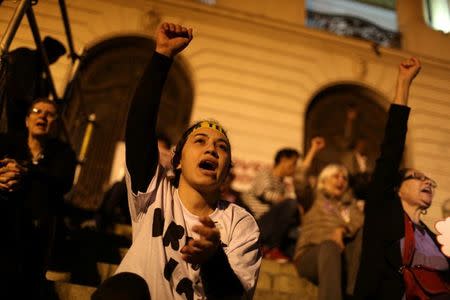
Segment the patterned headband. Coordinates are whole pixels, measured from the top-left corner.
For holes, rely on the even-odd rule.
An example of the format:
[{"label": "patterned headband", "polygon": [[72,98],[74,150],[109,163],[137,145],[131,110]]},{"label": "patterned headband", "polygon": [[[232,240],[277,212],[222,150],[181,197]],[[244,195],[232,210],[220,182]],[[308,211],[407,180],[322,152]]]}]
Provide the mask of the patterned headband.
[{"label": "patterned headband", "polygon": [[217,123],[209,121],[203,121],[194,126],[191,132],[192,132],[197,129],[202,128],[210,128],[215,130],[223,134],[228,139],[227,135],[224,129]]}]

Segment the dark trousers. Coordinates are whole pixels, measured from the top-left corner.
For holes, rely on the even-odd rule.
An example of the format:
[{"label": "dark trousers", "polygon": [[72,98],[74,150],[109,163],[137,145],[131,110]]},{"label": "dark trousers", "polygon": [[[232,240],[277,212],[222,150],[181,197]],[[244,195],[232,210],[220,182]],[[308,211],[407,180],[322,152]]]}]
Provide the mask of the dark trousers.
[{"label": "dark trousers", "polygon": [[[299,210],[297,201],[292,199],[288,199],[273,205],[267,213],[266,213],[257,221],[260,228],[260,238],[262,245],[269,247],[267,248],[281,247],[284,242],[289,238],[288,235],[290,231],[296,229],[300,223]],[[295,237],[293,241],[295,244]]]},{"label": "dark trousers", "polygon": [[298,265],[299,273],[302,276],[308,279],[314,283],[318,284],[318,300],[342,300],[342,260],[341,251],[338,245],[332,241],[325,241],[320,244],[312,246],[306,250],[301,257]]}]

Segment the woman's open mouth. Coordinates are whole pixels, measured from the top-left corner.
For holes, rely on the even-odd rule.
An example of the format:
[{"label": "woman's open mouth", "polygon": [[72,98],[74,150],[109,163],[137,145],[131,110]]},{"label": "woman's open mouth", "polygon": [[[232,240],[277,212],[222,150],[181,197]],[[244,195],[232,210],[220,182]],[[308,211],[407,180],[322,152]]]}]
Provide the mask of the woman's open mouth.
[{"label": "woman's open mouth", "polygon": [[218,166],[218,163],[215,161],[208,159],[204,159],[206,160],[202,160],[199,164],[199,168],[206,171],[215,172]]}]

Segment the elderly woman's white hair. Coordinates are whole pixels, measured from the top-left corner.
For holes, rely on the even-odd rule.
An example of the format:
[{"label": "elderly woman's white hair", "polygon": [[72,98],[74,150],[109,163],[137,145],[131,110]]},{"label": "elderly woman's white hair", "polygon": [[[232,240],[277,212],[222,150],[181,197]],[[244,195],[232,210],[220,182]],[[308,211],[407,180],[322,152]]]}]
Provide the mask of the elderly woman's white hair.
[{"label": "elderly woman's white hair", "polygon": [[342,165],[336,164],[329,164],[321,171],[318,177],[317,188],[317,190],[322,191],[324,191],[324,187],[326,179],[338,173],[343,173],[347,178],[348,176],[348,171],[346,167]]}]

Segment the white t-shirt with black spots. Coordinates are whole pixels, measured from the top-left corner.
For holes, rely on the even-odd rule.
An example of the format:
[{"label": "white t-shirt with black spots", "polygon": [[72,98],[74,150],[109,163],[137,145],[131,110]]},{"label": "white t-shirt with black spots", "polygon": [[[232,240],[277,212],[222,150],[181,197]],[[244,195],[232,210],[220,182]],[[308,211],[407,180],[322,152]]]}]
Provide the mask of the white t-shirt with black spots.
[{"label": "white t-shirt with black spots", "polygon": [[[133,243],[115,273],[126,272],[136,273],[145,279],[149,287],[152,299],[206,299],[201,282],[199,266],[192,265],[182,260],[180,250],[186,243],[189,237],[197,238],[191,229],[194,225],[199,224],[198,217],[190,213],[183,205],[179,198],[178,191],[167,179],[165,169],[159,165],[145,193],[139,192],[136,196],[131,189],[131,179],[127,170],[126,177],[128,196],[133,232]],[[248,298],[252,298],[257,280],[261,261],[261,257],[258,249],[259,229],[253,217],[241,207],[224,201],[219,201],[216,209],[210,216],[219,230],[223,249],[234,272],[240,280]]]}]

